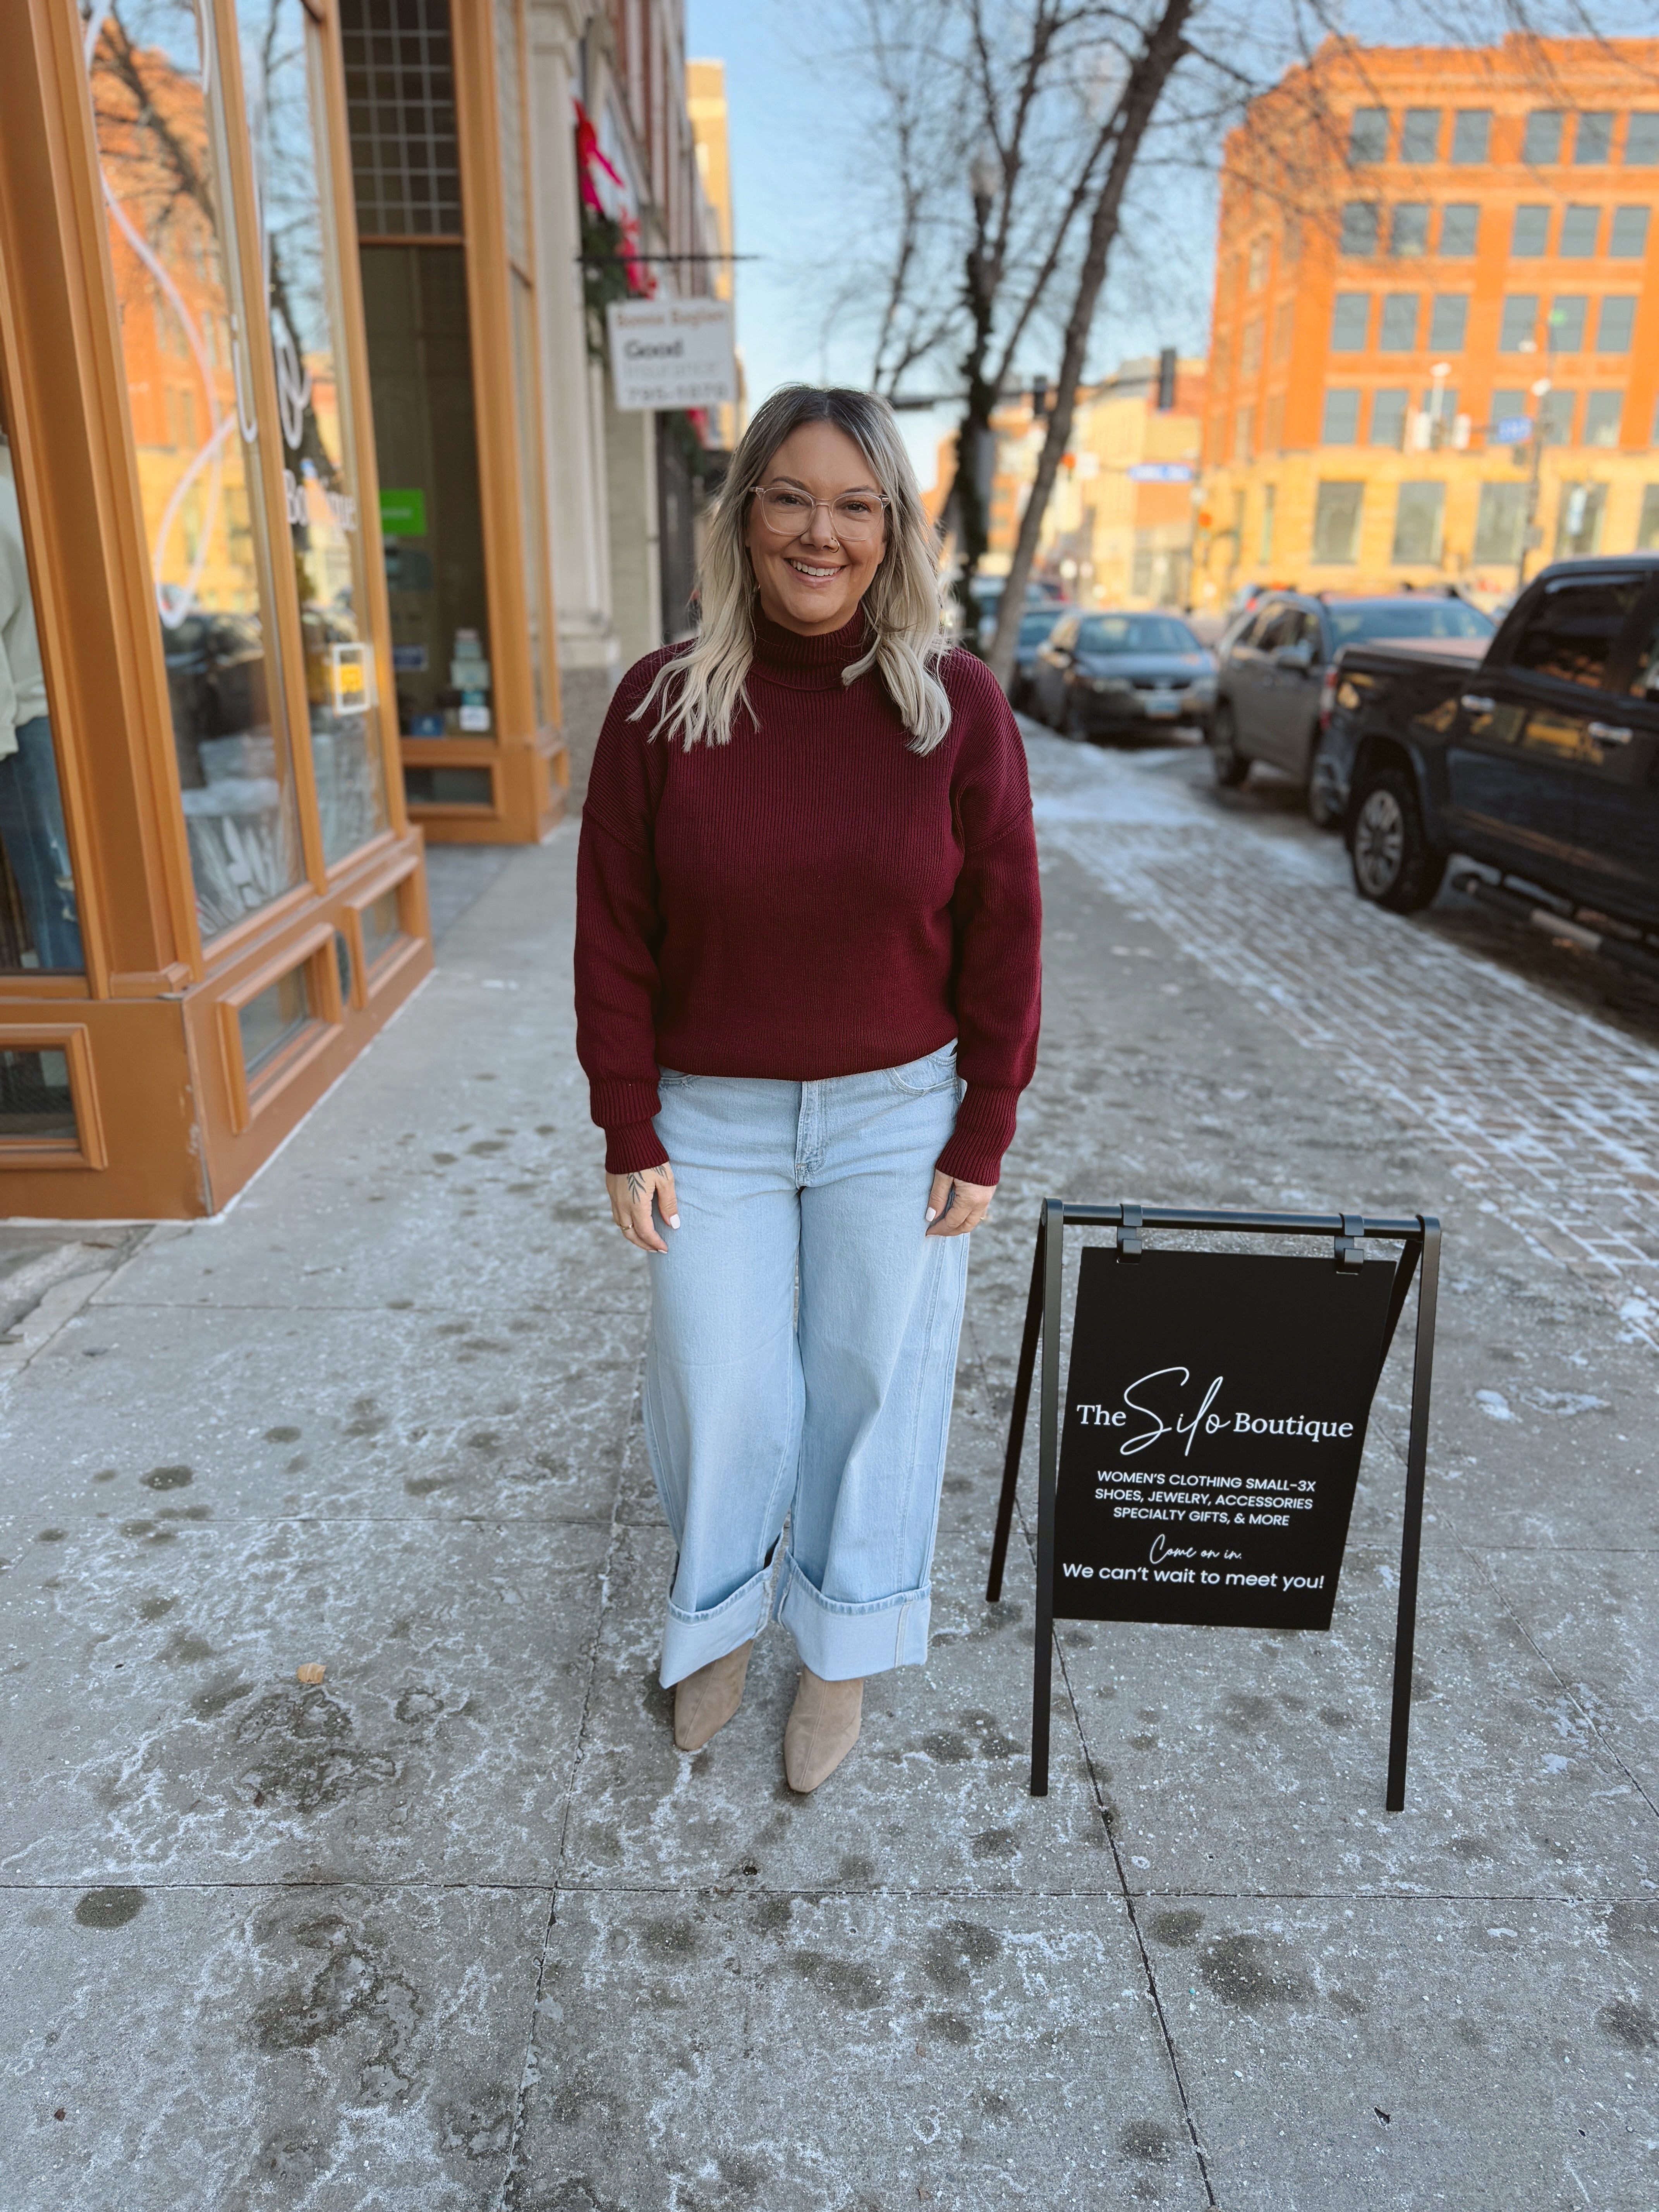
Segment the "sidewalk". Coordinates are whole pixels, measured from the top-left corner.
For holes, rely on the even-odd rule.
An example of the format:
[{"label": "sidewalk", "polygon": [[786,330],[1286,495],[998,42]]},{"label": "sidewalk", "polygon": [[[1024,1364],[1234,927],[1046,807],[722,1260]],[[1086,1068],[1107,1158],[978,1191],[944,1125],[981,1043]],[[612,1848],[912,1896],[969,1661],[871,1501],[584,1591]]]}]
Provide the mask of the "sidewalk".
[{"label": "sidewalk", "polygon": [[[779,1749],[794,1667],[776,1631],[761,1644],[743,1715],[696,1758],[675,1753],[653,1660],[671,1558],[636,1427],[646,1265],[608,1225],[568,1007],[574,830],[510,860],[451,928],[434,979],[223,1221],[155,1234],[32,1357],[0,1396],[4,1762],[0,2212],[877,2212],[1036,2205],[1648,2212],[1659,2204],[1659,1848],[1653,1352],[1589,1276],[1539,1252],[1414,1129],[1257,986],[1184,949],[1109,841],[1134,769],[1037,738],[1048,930],[1043,1060],[993,1221],[977,1237],[940,1537],[931,1665],[871,1683],[861,1745],[817,1799],[786,1791]],[[1381,1811],[1407,1375],[1397,1354],[1384,1380],[1330,1636],[1066,1626],[1056,1684],[1053,1795],[1025,1795],[1032,1579],[1018,1543],[1000,1607],[981,1595],[1037,1199],[1048,1190],[1109,1199],[1440,1211],[1447,1237],[1408,1812]]]}]

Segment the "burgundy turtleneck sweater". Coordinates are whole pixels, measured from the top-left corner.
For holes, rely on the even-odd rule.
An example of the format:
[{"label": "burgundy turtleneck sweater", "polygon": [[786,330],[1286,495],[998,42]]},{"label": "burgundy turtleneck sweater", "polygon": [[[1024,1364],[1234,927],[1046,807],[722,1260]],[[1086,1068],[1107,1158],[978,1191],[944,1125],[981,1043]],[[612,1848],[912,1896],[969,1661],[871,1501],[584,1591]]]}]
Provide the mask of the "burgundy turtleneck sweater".
[{"label": "burgundy turtleneck sweater", "polygon": [[640,660],[621,682],[602,728],[584,805],[579,856],[575,983],[578,1055],[590,1081],[592,1119],[605,1129],[608,1172],[659,1165],[667,1157],[653,1130],[659,1064],[696,1075],[817,1080],[908,1064],[958,1038],[957,1069],[968,1089],[939,1167],[972,1182],[994,1184],[1015,1127],[1017,1097],[1033,1074],[1039,1021],[1040,897],[1028,778],[1020,735],[1000,688],[980,660],[957,650],[939,664],[953,718],[943,744],[919,757],[873,670],[846,686],[841,674],[865,649],[862,612],[837,634],[806,638],[757,616],[757,653],[729,743],[691,748],[653,736],[658,706],[644,721],[629,720],[672,647]]}]

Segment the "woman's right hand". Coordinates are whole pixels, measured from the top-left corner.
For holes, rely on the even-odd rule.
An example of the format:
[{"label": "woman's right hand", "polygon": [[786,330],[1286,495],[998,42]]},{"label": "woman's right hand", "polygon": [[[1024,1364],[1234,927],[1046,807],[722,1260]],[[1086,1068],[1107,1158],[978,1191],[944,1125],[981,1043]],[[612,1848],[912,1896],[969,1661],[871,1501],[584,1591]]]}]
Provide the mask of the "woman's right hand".
[{"label": "woman's right hand", "polygon": [[653,1201],[667,1228],[678,1230],[679,1222],[672,1164],[666,1163],[647,1170],[605,1176],[613,1219],[629,1243],[642,1250],[665,1255],[667,1249],[653,1219]]}]

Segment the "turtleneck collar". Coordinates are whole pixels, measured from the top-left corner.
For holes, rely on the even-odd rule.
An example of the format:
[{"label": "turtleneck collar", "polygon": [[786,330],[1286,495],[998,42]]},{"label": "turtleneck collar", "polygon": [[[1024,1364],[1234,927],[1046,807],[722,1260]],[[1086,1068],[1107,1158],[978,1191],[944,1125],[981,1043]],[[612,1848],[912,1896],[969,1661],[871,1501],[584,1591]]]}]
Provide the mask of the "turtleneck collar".
[{"label": "turtleneck collar", "polygon": [[841,689],[842,672],[867,650],[866,623],[861,605],[845,626],[835,632],[807,636],[772,622],[757,604],[754,613],[755,659],[768,678],[793,688],[810,690]]}]

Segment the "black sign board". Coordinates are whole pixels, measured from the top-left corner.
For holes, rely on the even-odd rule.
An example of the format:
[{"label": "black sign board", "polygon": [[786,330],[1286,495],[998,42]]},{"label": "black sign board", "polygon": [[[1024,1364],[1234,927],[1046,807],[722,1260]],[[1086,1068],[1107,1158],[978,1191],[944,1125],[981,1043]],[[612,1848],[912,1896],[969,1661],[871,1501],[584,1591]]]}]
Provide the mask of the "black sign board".
[{"label": "black sign board", "polygon": [[[1291,1630],[1329,1628],[1372,1396],[1413,1280],[1420,1265],[1386,1806],[1403,1809],[1440,1233],[1434,1217],[1246,1213],[1049,1200],[1039,1227],[987,1595],[1000,1596],[1030,1398],[1042,1345],[1031,1793],[1047,1794],[1053,1621],[1057,1617]],[[1145,1249],[1143,1231],[1152,1228],[1327,1240],[1324,1257]],[[1064,1417],[1059,1388],[1062,1244],[1067,1225],[1114,1229],[1115,1246],[1083,1253]],[[1384,1241],[1403,1248],[1394,1264],[1370,1255]]]},{"label": "black sign board", "polygon": [[1081,1255],[1056,1496],[1054,1611],[1058,1617],[1286,1629],[1328,1629],[1373,1390],[1380,1367],[1395,1270],[1380,1260],[1348,1269],[1297,1257],[1186,1250],[1150,1251],[1135,1261],[1093,1248]]}]

